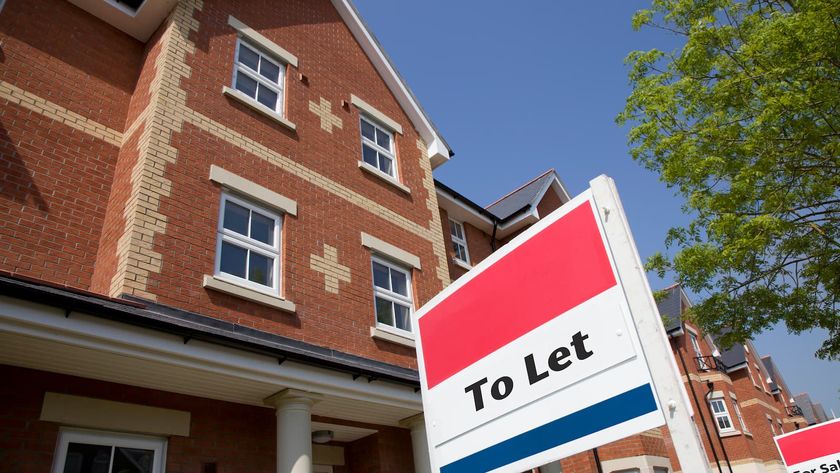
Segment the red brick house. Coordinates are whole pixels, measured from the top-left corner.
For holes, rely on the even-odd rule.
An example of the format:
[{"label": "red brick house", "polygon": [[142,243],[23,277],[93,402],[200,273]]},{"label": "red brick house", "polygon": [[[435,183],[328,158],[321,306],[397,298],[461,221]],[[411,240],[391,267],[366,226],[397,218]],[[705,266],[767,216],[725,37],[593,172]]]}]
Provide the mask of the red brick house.
[{"label": "red brick house", "polygon": [[428,471],[419,387],[409,314],[451,281],[432,170],[450,159],[450,150],[348,1],[96,0],[6,2],[0,11],[0,156],[0,295],[0,400],[0,459],[3,471],[267,472]]}]

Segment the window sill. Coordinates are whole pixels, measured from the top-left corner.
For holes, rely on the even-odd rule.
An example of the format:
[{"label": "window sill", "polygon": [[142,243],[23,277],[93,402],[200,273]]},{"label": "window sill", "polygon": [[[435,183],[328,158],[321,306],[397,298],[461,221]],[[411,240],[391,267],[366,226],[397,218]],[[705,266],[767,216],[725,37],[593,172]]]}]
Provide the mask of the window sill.
[{"label": "window sill", "polygon": [[297,310],[294,303],[282,298],[264,293],[251,289],[226,281],[214,276],[205,275],[203,281],[203,287],[238,297],[266,306],[278,309],[287,312],[293,313]]},{"label": "window sill", "polygon": [[720,432],[719,435],[721,438],[732,437],[741,435],[741,432],[740,432],[736,430],[732,430],[734,431],[730,431]]},{"label": "window sill", "polygon": [[358,165],[360,169],[381,179],[391,185],[395,187],[405,193],[410,195],[411,192],[409,188],[398,181],[392,177],[384,173],[378,169],[363,161],[359,161]]},{"label": "window sill", "polygon": [[284,118],[279,114],[270,110],[239,91],[226,86],[224,86],[222,90],[223,94],[249,107],[255,111],[263,115],[293,131],[296,131],[296,125]]},{"label": "window sill", "polygon": [[417,348],[414,339],[408,336],[398,334],[388,330],[378,327],[370,327],[370,333],[372,338],[388,341],[397,344],[413,348]]},{"label": "window sill", "polygon": [[468,271],[472,269],[472,266],[456,258],[452,258],[455,265],[460,267]]}]

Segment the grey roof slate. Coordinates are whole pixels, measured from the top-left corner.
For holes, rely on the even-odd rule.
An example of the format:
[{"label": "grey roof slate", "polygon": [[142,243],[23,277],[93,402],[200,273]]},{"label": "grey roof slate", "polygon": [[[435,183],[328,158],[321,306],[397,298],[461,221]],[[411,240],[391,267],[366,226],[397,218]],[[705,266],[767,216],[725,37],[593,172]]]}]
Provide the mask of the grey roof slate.
[{"label": "grey roof slate", "polygon": [[747,356],[743,344],[734,344],[733,346],[721,352],[720,357],[721,362],[727,370],[747,362]]},{"label": "grey roof slate", "polygon": [[525,207],[536,205],[535,201],[539,196],[540,191],[544,188],[547,183],[556,177],[554,169],[549,170],[500,199],[486,207],[486,210],[490,212],[498,218],[502,220],[516,213]]},{"label": "grey roof slate", "polygon": [[817,419],[814,410],[814,406],[809,396],[806,392],[795,396],[794,397],[797,406],[801,409],[804,417],[810,426],[817,423]]},{"label": "grey roof slate", "polygon": [[770,375],[771,381],[769,384],[772,393],[773,392],[778,391],[780,387],[783,387],[783,382],[780,373],[777,368],[775,364],[770,356],[766,356],[760,359]]},{"label": "grey roof slate", "polygon": [[681,328],[681,321],[682,309],[680,289],[680,285],[675,285],[664,290],[666,291],[665,297],[657,301],[657,306],[667,333]]}]

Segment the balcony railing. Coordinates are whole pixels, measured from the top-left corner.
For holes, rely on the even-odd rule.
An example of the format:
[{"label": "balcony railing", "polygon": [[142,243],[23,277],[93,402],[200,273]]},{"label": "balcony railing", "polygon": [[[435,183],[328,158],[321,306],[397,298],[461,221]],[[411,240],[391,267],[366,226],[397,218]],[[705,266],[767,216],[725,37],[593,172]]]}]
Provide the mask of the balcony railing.
[{"label": "balcony railing", "polygon": [[795,416],[803,416],[803,412],[801,408],[797,406],[793,405],[794,406],[786,406],[785,408],[787,415],[792,417]]},{"label": "balcony railing", "polygon": [[695,362],[697,368],[699,372],[718,371],[723,371],[722,366],[718,359],[713,356],[702,356],[694,358]]}]

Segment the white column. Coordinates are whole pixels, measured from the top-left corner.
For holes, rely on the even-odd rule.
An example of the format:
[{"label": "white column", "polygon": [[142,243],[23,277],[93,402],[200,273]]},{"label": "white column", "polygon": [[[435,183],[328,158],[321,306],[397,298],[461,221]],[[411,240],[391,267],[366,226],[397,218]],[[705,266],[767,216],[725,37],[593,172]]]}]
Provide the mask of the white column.
[{"label": "white column", "polygon": [[410,429],[410,433],[412,441],[412,446],[414,461],[414,473],[431,473],[431,469],[424,417],[422,413],[414,416],[401,420],[400,425]]},{"label": "white column", "polygon": [[317,394],[289,389],[285,389],[265,399],[265,404],[276,407],[276,460],[276,473],[312,473],[311,413],[311,408],[321,398]]},{"label": "white column", "polygon": [[562,473],[562,470],[560,461],[556,461],[542,466],[539,469],[540,473]]}]

